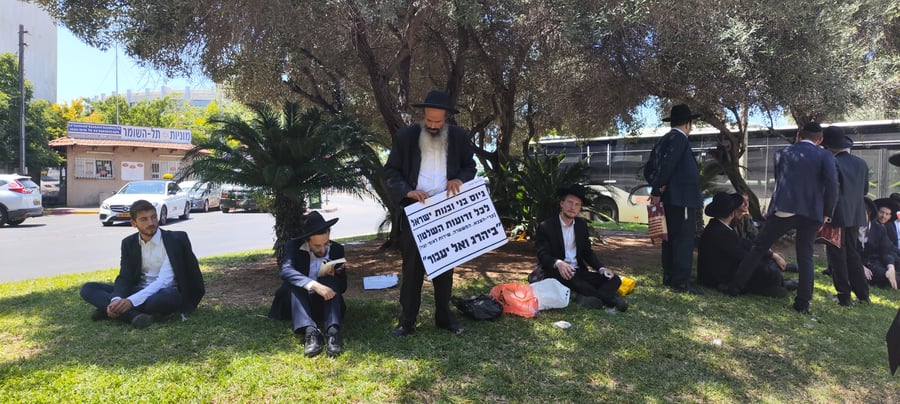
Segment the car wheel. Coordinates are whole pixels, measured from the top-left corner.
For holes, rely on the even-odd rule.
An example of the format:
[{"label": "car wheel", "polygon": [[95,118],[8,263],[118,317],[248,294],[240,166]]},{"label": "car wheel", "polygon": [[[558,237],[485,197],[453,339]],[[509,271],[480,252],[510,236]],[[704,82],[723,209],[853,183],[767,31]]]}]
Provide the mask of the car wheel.
[{"label": "car wheel", "polygon": [[19,220],[13,221],[9,221],[6,223],[10,226],[17,226],[25,221],[25,219],[21,219]]},{"label": "car wheel", "polygon": [[4,206],[0,205],[0,227],[2,227],[7,222],[8,218],[7,210]]},{"label": "car wheel", "polygon": [[167,221],[167,209],[164,205],[161,209],[161,213],[158,222],[160,226],[166,225]]},{"label": "car wheel", "polygon": [[220,207],[221,212],[226,214],[229,213],[230,209],[225,207]]},{"label": "car wheel", "polygon": [[209,200],[207,199],[208,200],[204,200],[204,204],[203,211],[205,212],[209,212],[210,208]]},{"label": "car wheel", "polygon": [[190,202],[186,202],[183,214],[179,216],[179,219],[182,220],[186,220],[189,218],[190,214]]}]

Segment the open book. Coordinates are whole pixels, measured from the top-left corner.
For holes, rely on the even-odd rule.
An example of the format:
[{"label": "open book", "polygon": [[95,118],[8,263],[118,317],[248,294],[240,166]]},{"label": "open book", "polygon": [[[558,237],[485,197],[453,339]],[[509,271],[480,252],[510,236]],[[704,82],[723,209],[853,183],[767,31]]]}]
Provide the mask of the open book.
[{"label": "open book", "polygon": [[334,274],[335,267],[340,265],[346,263],[346,258],[341,258],[339,259],[333,260],[323,263],[319,269],[318,276],[330,276]]}]

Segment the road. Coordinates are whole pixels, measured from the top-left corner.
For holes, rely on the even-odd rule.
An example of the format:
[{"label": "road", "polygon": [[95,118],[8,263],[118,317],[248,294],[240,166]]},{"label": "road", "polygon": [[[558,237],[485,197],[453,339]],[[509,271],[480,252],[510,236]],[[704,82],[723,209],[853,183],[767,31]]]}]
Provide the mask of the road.
[{"label": "road", "polygon": [[[102,227],[96,214],[71,214],[47,216],[28,219],[20,227],[0,227],[0,282],[5,282],[45,277],[61,274],[85,272],[118,267],[121,239],[136,231],[127,224]],[[183,230],[189,234],[195,253],[200,257],[271,247],[274,241],[274,218],[267,213],[245,212],[240,211],[226,214],[216,211],[205,213],[192,213],[188,221],[174,220],[162,228],[169,230]],[[386,214],[377,202],[370,199],[358,199],[348,195],[339,194],[330,196],[327,207],[319,212],[327,219],[340,218],[332,230],[332,238],[340,238],[374,233]]]}]

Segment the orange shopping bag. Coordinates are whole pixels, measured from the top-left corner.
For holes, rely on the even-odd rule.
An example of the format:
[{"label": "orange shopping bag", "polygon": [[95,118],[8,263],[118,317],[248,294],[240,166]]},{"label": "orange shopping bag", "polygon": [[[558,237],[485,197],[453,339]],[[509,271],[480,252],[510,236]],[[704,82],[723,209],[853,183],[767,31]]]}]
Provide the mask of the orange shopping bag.
[{"label": "orange shopping bag", "polygon": [[538,315],[538,302],[533,292],[531,285],[527,284],[515,284],[510,283],[506,284],[500,284],[493,287],[490,292],[491,296],[500,303],[503,308],[503,312],[526,318],[532,318]]}]

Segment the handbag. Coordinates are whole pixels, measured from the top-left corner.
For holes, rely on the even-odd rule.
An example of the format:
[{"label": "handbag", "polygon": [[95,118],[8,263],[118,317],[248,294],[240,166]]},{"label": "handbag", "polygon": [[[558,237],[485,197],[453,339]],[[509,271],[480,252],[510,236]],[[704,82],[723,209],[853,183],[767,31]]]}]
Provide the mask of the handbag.
[{"label": "handbag", "polygon": [[668,241],[668,233],[665,218],[665,212],[663,207],[663,203],[661,200],[655,204],[651,202],[648,206],[648,231],[651,241],[655,242],[657,240]]},{"label": "handbag", "polygon": [[503,314],[503,307],[491,296],[487,294],[479,295],[464,299],[456,297],[451,297],[451,301],[458,310],[464,314],[476,320],[496,320]]},{"label": "handbag", "polygon": [[824,244],[825,243],[833,245],[834,247],[841,248],[841,242],[842,232],[840,227],[835,227],[828,223],[824,223],[819,229],[816,236],[815,242]]},{"label": "handbag", "polygon": [[568,306],[570,298],[570,289],[554,278],[548,278],[531,284],[532,289],[538,303],[538,310],[564,308]]}]

